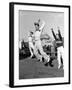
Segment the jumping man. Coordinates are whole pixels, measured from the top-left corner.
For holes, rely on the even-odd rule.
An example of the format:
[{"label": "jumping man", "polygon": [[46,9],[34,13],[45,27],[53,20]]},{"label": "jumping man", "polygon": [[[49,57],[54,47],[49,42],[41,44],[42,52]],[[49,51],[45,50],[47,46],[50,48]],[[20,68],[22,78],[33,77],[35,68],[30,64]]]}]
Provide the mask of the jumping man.
[{"label": "jumping man", "polygon": [[[40,61],[42,61],[42,56],[45,60],[45,65],[48,65],[49,59],[50,59],[48,55],[43,51],[43,46],[42,48],[40,37],[42,33],[43,29],[45,25],[45,22],[43,20],[41,27],[39,24],[40,22],[40,18],[37,23],[36,21],[34,24],[35,26],[35,36],[34,34],[35,38],[35,55],[38,57],[40,57]],[[41,55],[39,55],[38,51],[39,49],[39,51]]]}]

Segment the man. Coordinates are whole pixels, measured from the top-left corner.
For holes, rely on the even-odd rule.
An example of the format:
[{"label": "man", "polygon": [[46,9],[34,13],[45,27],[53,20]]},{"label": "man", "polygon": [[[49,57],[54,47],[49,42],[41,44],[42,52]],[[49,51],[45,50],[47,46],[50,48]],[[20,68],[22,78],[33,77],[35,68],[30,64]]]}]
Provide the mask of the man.
[{"label": "man", "polygon": [[[39,24],[40,23],[40,19],[38,20],[38,22],[36,22],[34,24],[35,25],[35,33],[34,36],[35,36],[35,51],[34,52],[36,56],[36,57],[40,57],[40,61],[42,61],[43,58],[45,59],[45,65],[47,66],[49,61],[49,56],[43,51],[43,48],[41,44],[40,36],[41,36],[43,29],[45,25],[45,22],[43,21],[41,26]],[[38,53],[38,50],[39,50],[40,54]],[[42,57],[44,57],[42,58]],[[41,54],[41,55],[40,55]]]},{"label": "man", "polygon": [[22,49],[22,40],[20,40],[19,43],[19,49]]},{"label": "man", "polygon": [[63,43],[63,39],[60,32],[60,29],[58,27],[58,34],[55,35],[54,30],[53,32],[53,28],[51,29],[52,31],[52,33],[56,41],[57,50],[57,54],[58,64],[58,70],[61,66],[61,56],[64,61],[64,52]]},{"label": "man", "polygon": [[29,48],[31,55],[30,57],[32,58],[34,55],[34,50],[33,37],[33,32],[30,32],[28,37],[29,47]]}]

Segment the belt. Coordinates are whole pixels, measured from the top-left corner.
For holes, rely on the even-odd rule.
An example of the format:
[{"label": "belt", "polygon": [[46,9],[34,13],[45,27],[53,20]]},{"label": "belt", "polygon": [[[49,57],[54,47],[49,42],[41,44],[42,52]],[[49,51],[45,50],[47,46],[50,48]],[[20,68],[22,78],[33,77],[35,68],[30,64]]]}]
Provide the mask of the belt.
[{"label": "belt", "polygon": [[41,41],[39,40],[34,40],[37,41]]}]

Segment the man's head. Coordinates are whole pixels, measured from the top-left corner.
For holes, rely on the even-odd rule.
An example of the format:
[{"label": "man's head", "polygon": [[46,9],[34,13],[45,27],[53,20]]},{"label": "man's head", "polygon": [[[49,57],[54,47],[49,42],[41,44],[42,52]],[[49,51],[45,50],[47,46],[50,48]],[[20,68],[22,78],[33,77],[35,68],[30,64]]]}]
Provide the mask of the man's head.
[{"label": "man's head", "polygon": [[30,30],[30,36],[34,35],[33,34],[32,30],[31,32]]},{"label": "man's head", "polygon": [[41,20],[39,18],[38,21],[34,23],[35,29],[38,30],[39,30],[39,28]]},{"label": "man's head", "polygon": [[56,34],[56,38],[59,38],[59,34],[57,32]]},{"label": "man's head", "polygon": [[40,23],[36,22],[34,24],[36,30],[40,29],[39,28],[39,24]]}]

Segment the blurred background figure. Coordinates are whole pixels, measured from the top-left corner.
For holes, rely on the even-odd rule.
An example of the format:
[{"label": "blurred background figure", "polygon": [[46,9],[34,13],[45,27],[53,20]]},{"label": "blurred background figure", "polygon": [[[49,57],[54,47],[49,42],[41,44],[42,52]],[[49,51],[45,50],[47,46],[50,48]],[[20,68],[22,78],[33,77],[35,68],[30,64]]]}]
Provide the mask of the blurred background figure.
[{"label": "blurred background figure", "polygon": [[34,55],[34,49],[33,36],[34,36],[32,31],[30,31],[28,37],[29,48],[31,55],[30,57],[32,58]]},{"label": "blurred background figure", "polygon": [[63,39],[61,35],[59,27],[58,28],[58,32],[55,36],[54,30],[53,32],[53,28],[51,28],[52,32],[53,35],[55,40],[56,40],[57,53],[58,66],[58,70],[60,68],[62,63],[61,62],[61,56],[64,61],[64,52],[63,43]]}]

